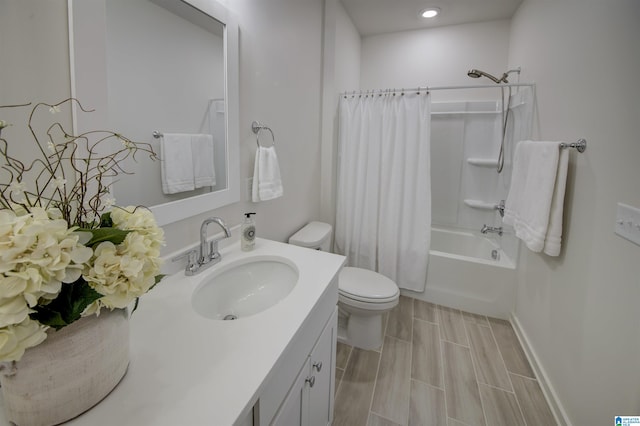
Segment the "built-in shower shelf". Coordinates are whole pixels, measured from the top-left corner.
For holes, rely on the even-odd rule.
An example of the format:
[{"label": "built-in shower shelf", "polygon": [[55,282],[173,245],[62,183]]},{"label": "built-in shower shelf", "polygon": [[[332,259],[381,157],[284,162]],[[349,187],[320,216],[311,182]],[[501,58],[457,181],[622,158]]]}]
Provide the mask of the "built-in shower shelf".
[{"label": "built-in shower shelf", "polygon": [[484,201],[472,199],[464,199],[464,204],[471,208],[483,210],[493,210],[496,208],[496,204],[490,203]]},{"label": "built-in shower shelf", "polygon": [[496,159],[482,158],[467,158],[468,165],[469,164],[474,166],[483,167],[497,167],[498,165],[498,160]]}]

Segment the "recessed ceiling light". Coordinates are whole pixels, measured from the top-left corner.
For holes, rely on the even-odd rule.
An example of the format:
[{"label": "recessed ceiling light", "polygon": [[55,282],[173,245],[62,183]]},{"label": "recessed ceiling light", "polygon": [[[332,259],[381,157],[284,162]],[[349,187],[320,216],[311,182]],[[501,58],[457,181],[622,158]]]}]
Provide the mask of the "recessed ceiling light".
[{"label": "recessed ceiling light", "polygon": [[437,16],[440,12],[440,9],[435,7],[431,7],[426,9],[421,12],[421,16],[424,18],[433,18]]}]

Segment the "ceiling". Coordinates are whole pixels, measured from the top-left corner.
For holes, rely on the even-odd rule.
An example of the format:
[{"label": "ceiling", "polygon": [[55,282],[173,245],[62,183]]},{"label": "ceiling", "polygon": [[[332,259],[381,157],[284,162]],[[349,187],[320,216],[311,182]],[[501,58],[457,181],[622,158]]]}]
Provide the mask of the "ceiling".
[{"label": "ceiling", "polygon": [[[511,18],[523,0],[341,0],[347,12],[361,35],[366,36],[376,34],[467,23]],[[441,11],[437,17],[430,19],[420,18],[420,12],[429,7],[438,7]]]}]

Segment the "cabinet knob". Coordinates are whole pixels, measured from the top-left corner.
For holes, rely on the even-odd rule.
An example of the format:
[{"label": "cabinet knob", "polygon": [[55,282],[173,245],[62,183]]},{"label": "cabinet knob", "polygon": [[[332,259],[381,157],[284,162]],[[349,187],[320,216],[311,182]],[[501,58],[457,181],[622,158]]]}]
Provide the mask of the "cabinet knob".
[{"label": "cabinet knob", "polygon": [[320,360],[319,362],[316,362],[312,364],[313,368],[315,368],[317,372],[320,372],[322,368],[323,364]]},{"label": "cabinet knob", "polygon": [[315,382],[315,376],[310,376],[312,377],[307,377],[305,380],[305,382],[309,383],[309,386],[312,387],[314,386]]}]

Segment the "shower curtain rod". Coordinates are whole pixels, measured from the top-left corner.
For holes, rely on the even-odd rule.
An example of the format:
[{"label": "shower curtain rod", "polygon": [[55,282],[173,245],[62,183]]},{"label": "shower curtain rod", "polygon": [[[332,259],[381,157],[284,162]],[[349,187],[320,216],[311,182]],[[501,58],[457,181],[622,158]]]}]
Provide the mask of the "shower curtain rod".
[{"label": "shower curtain rod", "polygon": [[354,95],[361,95],[384,94],[391,93],[416,92],[438,90],[449,90],[466,89],[487,88],[510,87],[534,87],[536,83],[509,83],[507,84],[483,85],[469,85],[447,86],[434,86],[430,87],[428,86],[415,88],[385,89],[379,89],[363,91],[358,91],[344,92],[340,94],[341,96]]}]

